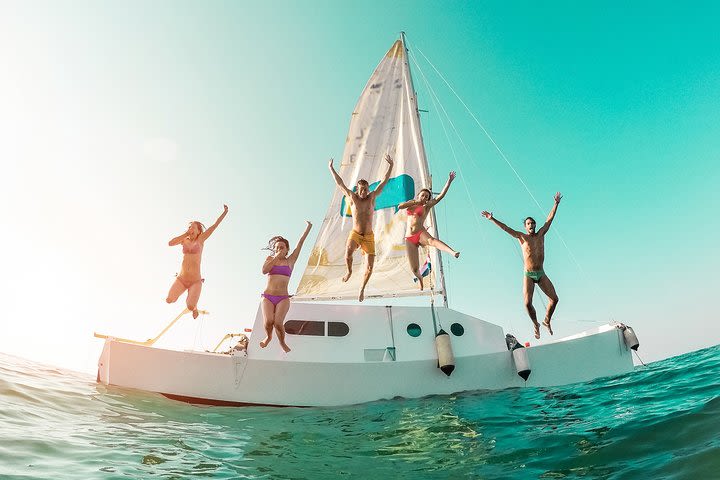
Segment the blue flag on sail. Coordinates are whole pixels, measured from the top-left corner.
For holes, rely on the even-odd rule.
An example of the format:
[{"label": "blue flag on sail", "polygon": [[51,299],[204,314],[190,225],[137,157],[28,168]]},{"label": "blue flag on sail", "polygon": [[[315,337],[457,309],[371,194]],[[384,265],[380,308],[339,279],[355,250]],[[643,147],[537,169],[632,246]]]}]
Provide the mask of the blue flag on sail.
[{"label": "blue flag on sail", "polygon": [[[420,269],[421,278],[422,277],[426,277],[430,273],[432,268],[430,256],[428,255],[425,262]],[[416,282],[419,280],[415,277],[412,281]]]}]

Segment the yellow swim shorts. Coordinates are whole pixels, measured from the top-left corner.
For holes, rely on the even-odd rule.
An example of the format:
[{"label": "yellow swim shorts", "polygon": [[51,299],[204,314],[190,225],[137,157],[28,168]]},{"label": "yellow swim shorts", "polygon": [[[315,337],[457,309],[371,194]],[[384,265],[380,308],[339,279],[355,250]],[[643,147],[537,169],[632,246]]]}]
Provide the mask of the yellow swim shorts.
[{"label": "yellow swim shorts", "polygon": [[364,235],[360,234],[354,230],[350,233],[349,239],[357,243],[365,254],[371,255],[375,255],[375,248],[374,233],[370,232]]}]

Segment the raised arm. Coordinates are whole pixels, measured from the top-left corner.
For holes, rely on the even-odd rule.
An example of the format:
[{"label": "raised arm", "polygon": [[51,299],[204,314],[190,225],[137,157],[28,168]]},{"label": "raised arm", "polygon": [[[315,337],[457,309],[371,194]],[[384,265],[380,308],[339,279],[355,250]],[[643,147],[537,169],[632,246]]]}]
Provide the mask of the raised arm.
[{"label": "raised arm", "polygon": [[389,154],[385,154],[384,160],[388,163],[388,167],[385,174],[384,178],[373,192],[375,196],[379,195],[389,180],[393,166],[394,162],[392,158]]},{"label": "raised arm", "polygon": [[544,225],[538,230],[538,234],[542,234],[542,235],[546,234],[549,229],[552,222],[553,221],[562,196],[560,192],[557,192],[554,197],[554,204],[550,212]]},{"label": "raised arm", "polygon": [[331,158],[328,165],[335,182],[339,188],[343,191],[345,195],[349,197],[352,196],[352,191],[348,189],[348,188],[344,183],[342,179],[339,175],[335,170],[333,164],[333,159]]},{"label": "raised arm", "polygon": [[275,264],[277,260],[275,256],[272,255],[267,257],[262,267],[262,273],[267,275]]},{"label": "raised arm", "polygon": [[305,230],[292,253],[288,259],[290,263],[294,265],[300,253],[304,243],[312,227],[311,221],[306,221],[307,225]]},{"label": "raised arm", "polygon": [[414,207],[421,204],[422,203],[415,199],[412,199],[407,201],[403,202],[398,205],[398,209],[405,209]]},{"label": "raised arm", "polygon": [[444,197],[449,189],[450,186],[456,177],[456,173],[452,170],[449,174],[449,177],[445,185],[439,195],[435,199],[431,199],[428,203],[433,206],[441,201]]},{"label": "raised arm", "polygon": [[481,214],[489,220],[490,220],[499,227],[510,235],[516,238],[520,238],[522,234],[521,232],[512,229],[506,225],[502,222],[496,219],[491,212],[486,211],[482,211]]},{"label": "raised arm", "polygon": [[222,214],[218,218],[214,224],[212,225],[200,235],[199,235],[198,239],[203,242],[212,234],[228,213],[228,209],[227,205],[223,205],[224,209]]},{"label": "raised arm", "polygon": [[175,246],[181,244],[183,241],[189,234],[190,229],[188,228],[185,232],[171,239],[168,243],[169,246]]}]

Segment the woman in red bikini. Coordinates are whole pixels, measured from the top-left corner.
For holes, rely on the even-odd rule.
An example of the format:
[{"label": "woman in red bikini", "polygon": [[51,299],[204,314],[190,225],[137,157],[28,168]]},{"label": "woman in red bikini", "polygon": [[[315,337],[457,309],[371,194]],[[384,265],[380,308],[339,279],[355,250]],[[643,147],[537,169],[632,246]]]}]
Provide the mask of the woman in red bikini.
[{"label": "woman in red bikini", "polygon": [[311,228],[312,224],[307,220],[307,225],[293,252],[288,257],[289,247],[289,241],[279,235],[270,239],[268,249],[274,252],[274,255],[268,256],[263,264],[262,273],[268,276],[267,286],[262,295],[262,307],[266,337],[260,344],[262,348],[266,347],[272,339],[273,329],[277,332],[277,336],[281,347],[286,353],[291,350],[285,342],[284,320],[290,306],[288,290],[288,285],[293,268]]},{"label": "woman in red bikini", "polygon": [[180,272],[171,287],[166,299],[167,303],[174,303],[183,292],[187,291],[186,304],[188,310],[193,312],[193,318],[198,318],[197,304],[201,293],[203,280],[200,270],[201,258],[205,240],[212,234],[228,213],[228,207],[224,204],[224,210],[215,223],[206,230],[200,221],[191,221],[187,231],[169,241],[169,246],[183,245],[183,259]]},{"label": "woman in red bikini", "polygon": [[424,223],[430,211],[439,201],[443,199],[456,176],[455,172],[450,172],[448,180],[439,195],[434,199],[431,198],[431,191],[428,189],[422,189],[415,199],[404,202],[397,206],[400,209],[407,209],[406,248],[408,259],[414,274],[418,280],[421,291],[424,287],[423,286],[422,274],[419,270],[419,246],[431,246],[451,254],[457,259],[461,253],[454,250],[443,242],[431,236],[425,228]]}]

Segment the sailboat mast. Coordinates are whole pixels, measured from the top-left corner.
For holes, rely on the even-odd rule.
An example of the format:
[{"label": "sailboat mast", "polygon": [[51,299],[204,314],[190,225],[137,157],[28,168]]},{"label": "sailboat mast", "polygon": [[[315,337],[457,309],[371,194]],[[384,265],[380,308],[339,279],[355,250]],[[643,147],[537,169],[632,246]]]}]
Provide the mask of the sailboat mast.
[{"label": "sailboat mast", "polygon": [[[414,87],[414,83],[412,77],[412,72],[410,67],[409,56],[405,36],[405,32],[400,32],[401,41],[405,54],[409,76],[410,90],[414,94],[415,103],[414,108],[418,126],[418,130],[421,138],[422,139],[421,125],[417,100],[417,93]],[[437,251],[437,264],[440,274],[443,299],[443,303],[444,307],[448,307],[448,301],[441,253]],[[423,140],[422,145],[422,151],[423,163],[426,173],[427,178],[431,178],[430,176],[428,163]],[[431,217],[432,223],[435,228],[435,237],[439,238],[438,226],[434,207],[431,211]]]}]

